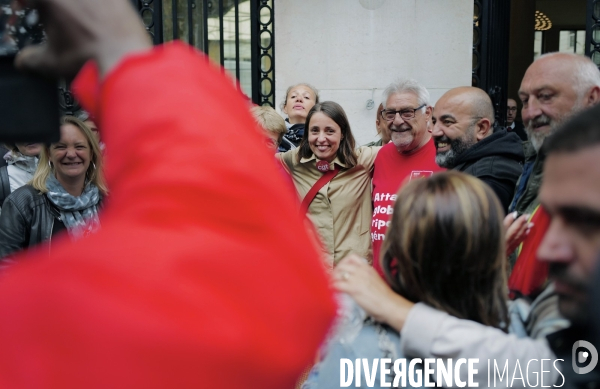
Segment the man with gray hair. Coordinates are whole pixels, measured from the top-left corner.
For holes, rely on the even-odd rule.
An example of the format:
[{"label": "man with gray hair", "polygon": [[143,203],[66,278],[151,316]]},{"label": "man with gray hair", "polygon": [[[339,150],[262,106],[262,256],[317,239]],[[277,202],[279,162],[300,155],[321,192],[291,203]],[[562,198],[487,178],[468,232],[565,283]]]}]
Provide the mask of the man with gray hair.
[{"label": "man with gray hair", "polygon": [[542,169],[545,156],[540,150],[545,139],[556,131],[557,127],[569,117],[583,109],[597,103],[600,99],[600,73],[597,67],[589,58],[579,55],[568,53],[552,53],[541,56],[528,68],[522,81],[518,96],[523,104],[522,113],[523,124],[530,141],[525,150],[526,164],[523,175],[519,183],[524,188],[519,188],[510,208],[521,213],[530,213],[538,206],[537,195],[542,176]]},{"label": "man with gray hair", "polygon": [[538,193],[542,180],[544,163],[546,156],[542,146],[547,138],[568,118],[587,107],[597,104],[600,100],[600,72],[595,64],[587,57],[570,53],[552,53],[540,57],[530,65],[525,74],[519,90],[519,97],[523,105],[521,114],[529,140],[524,143],[525,161],[522,175],[518,181],[514,198],[509,209],[515,215],[526,214],[532,228],[524,239],[509,280],[509,287],[514,295],[534,296],[538,294],[546,282],[547,269],[536,262],[536,253],[550,220],[549,216],[540,205]]},{"label": "man with gray hair", "polygon": [[436,103],[433,119],[434,126],[432,133],[437,152],[436,161],[439,166],[446,168],[464,172],[480,179],[492,188],[506,211],[514,195],[515,184],[522,172],[523,153],[520,139],[515,133],[509,133],[504,129],[494,130],[494,111],[492,103],[488,95],[482,89],[471,87],[459,87],[446,92]]},{"label": "man with gray hair", "polygon": [[374,210],[371,228],[371,235],[373,250],[374,268],[382,275],[379,259],[381,247],[389,222],[397,192],[403,183],[417,178],[429,176],[440,169],[435,161],[435,148],[431,139],[431,135],[427,130],[432,114],[432,108],[429,104],[429,92],[415,80],[409,79],[402,79],[391,84],[383,91],[381,118],[391,133],[391,142],[383,146],[379,152],[374,163],[373,184],[373,200]]}]

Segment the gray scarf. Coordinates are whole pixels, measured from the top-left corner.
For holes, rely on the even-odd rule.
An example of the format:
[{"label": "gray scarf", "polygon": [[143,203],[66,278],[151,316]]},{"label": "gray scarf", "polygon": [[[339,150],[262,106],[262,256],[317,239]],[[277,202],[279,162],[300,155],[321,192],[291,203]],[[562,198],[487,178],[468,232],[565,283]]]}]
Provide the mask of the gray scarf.
[{"label": "gray scarf", "polygon": [[38,164],[39,159],[35,156],[26,156],[19,152],[12,151],[3,156],[8,165],[14,165],[32,175],[34,174]]},{"label": "gray scarf", "polygon": [[59,210],[61,215],[61,219],[68,231],[69,235],[73,238],[78,238],[85,236],[98,230],[100,226],[98,215],[98,205],[100,198],[99,190],[93,183],[87,183],[82,194],[77,197],[70,195],[52,174],[47,177],[46,186],[49,191],[45,194],[49,199]]}]

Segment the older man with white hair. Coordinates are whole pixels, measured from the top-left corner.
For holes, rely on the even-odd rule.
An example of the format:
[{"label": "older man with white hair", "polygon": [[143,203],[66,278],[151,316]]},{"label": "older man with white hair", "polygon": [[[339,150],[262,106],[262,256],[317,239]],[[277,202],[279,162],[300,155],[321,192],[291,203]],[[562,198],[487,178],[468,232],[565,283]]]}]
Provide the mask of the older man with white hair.
[{"label": "older man with white hair", "polygon": [[440,169],[435,161],[436,151],[427,126],[431,120],[432,108],[429,104],[430,96],[426,88],[413,79],[401,79],[389,85],[383,92],[381,117],[391,134],[391,143],[385,144],[379,152],[374,164],[373,187],[373,203],[374,209],[371,227],[371,236],[373,249],[374,267],[381,275],[382,273],[379,261],[380,250],[390,218],[397,192],[403,183],[417,178],[429,176]]}]

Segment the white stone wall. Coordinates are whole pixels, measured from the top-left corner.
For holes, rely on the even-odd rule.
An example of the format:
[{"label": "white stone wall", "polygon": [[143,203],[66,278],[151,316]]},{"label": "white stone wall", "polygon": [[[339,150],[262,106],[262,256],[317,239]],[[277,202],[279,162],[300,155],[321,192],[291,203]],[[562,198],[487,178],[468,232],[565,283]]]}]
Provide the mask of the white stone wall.
[{"label": "white stone wall", "polygon": [[[411,77],[424,84],[430,92],[433,105],[444,92],[453,87],[471,84],[473,0],[275,0],[275,33],[276,99],[278,110],[288,86],[301,82],[308,82],[319,89],[321,100],[333,100],[342,105],[348,115],[355,136],[359,145],[376,139],[375,121],[376,109],[380,102],[383,89],[393,80],[400,77]],[[367,101],[373,97],[376,106],[367,110]]]}]

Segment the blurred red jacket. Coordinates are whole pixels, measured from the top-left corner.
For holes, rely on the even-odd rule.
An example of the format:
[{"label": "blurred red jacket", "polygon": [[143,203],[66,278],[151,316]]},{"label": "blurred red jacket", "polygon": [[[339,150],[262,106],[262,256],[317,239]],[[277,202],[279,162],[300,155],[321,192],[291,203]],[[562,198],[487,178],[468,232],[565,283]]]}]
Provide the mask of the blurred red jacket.
[{"label": "blurred red jacket", "polygon": [[24,255],[0,279],[0,388],[280,388],[292,388],[303,368],[310,363],[334,315],[335,306],[322,265],[304,230],[297,207],[259,133],[253,130],[253,119],[230,79],[202,55],[182,43],[176,43],[125,58],[100,84],[95,66],[88,62],[73,86],[83,104],[98,119],[107,153],[106,175],[111,192],[101,218],[102,229],[96,234],[71,243],[67,238],[53,240],[50,255],[47,246]]}]

